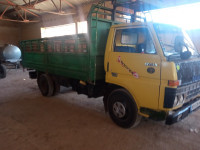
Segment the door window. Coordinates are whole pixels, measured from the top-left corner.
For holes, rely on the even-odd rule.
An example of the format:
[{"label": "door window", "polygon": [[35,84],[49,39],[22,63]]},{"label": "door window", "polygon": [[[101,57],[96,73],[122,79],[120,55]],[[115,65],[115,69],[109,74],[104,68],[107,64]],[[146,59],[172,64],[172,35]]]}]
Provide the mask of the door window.
[{"label": "door window", "polygon": [[114,52],[119,52],[136,53],[141,53],[152,54],[156,54],[156,51],[151,37],[147,29],[145,28],[132,28],[128,29],[120,29],[116,30],[114,46]]}]

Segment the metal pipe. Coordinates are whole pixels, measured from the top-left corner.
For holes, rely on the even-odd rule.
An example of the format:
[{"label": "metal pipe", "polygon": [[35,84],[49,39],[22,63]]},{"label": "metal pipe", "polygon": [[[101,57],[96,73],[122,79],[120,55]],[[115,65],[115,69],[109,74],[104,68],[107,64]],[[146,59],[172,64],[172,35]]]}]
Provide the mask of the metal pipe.
[{"label": "metal pipe", "polygon": [[51,0],[51,1],[59,13],[59,10],[57,6],[56,5],[53,0]]},{"label": "metal pipe", "polygon": [[75,8],[75,6],[66,0],[62,0],[67,4],[72,8]]},{"label": "metal pipe", "polygon": [[[27,10],[28,9],[35,10],[40,12],[44,12],[57,15],[72,15],[77,13],[70,13],[56,12],[48,11],[46,10],[36,9],[32,7],[28,6],[20,6],[18,7],[23,8]],[[18,6],[15,4],[16,5],[11,5],[7,3],[3,2],[0,2],[0,4],[11,6]]]},{"label": "metal pipe", "polygon": [[34,22],[39,22],[39,20],[20,20],[8,19],[0,18],[0,20],[8,21],[17,22],[29,23]]},{"label": "metal pipe", "polygon": [[1,15],[0,18],[2,18],[4,14],[10,6],[7,6]]}]

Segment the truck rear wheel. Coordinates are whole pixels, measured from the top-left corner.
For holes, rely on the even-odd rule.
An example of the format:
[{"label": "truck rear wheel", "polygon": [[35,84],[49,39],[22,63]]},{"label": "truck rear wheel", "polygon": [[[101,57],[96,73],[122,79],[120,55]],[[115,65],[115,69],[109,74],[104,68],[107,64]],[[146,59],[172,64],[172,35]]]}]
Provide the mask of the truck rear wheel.
[{"label": "truck rear wheel", "polygon": [[39,76],[37,80],[38,86],[43,96],[48,96],[48,97],[53,95],[54,89],[54,85],[52,80],[48,75],[44,74],[43,74]]},{"label": "truck rear wheel", "polygon": [[130,94],[124,89],[117,89],[112,92],[111,93],[108,98],[108,109],[111,119],[119,126],[124,128],[128,128],[135,127],[140,123],[141,117],[142,116],[138,115],[138,111],[137,106],[134,100]]},{"label": "truck rear wheel", "polygon": [[53,86],[54,90],[53,88],[53,94],[52,95],[54,96],[60,92],[60,85],[57,81],[53,81]]},{"label": "truck rear wheel", "polygon": [[0,64],[0,78],[5,78],[6,76],[6,67],[4,65]]}]

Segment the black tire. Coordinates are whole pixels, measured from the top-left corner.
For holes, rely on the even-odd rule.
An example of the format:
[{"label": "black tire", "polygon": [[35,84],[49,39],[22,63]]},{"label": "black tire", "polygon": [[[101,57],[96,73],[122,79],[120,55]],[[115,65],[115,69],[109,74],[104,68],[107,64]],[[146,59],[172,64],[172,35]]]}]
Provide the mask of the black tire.
[{"label": "black tire", "polygon": [[53,90],[53,96],[59,93],[60,91],[60,84],[56,81],[54,79],[53,84],[54,88],[53,86],[54,89]]},{"label": "black tire", "polygon": [[6,76],[6,67],[4,65],[0,64],[0,78],[5,78]]},{"label": "black tire", "polygon": [[39,76],[37,80],[38,86],[43,96],[47,96],[48,97],[53,95],[54,87],[53,82],[50,76],[46,75],[47,74],[43,74]]},{"label": "black tire", "polygon": [[135,127],[140,123],[141,117],[142,116],[138,115],[138,111],[137,106],[134,100],[130,94],[124,89],[117,89],[113,91],[112,91],[108,98],[108,109],[111,119],[119,126],[124,128],[128,128]]}]

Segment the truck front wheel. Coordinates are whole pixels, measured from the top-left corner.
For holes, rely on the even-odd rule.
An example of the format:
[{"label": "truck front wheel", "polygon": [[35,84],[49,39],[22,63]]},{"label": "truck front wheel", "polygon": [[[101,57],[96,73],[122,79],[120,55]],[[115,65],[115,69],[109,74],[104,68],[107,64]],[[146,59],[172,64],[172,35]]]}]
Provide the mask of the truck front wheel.
[{"label": "truck front wheel", "polygon": [[124,89],[117,89],[113,91],[112,91],[108,98],[108,110],[111,118],[114,122],[115,123],[121,127],[126,128],[136,127],[140,122],[142,116],[138,115],[138,111],[137,106],[134,100],[130,94]]},{"label": "truck front wheel", "polygon": [[54,89],[53,81],[52,80],[48,75],[44,74],[43,74],[41,75],[37,78],[37,80],[38,86],[43,96],[48,96],[48,97],[53,95]]}]

